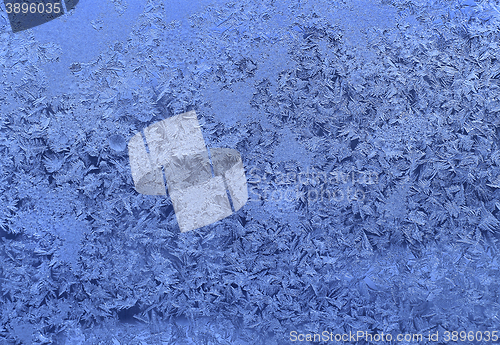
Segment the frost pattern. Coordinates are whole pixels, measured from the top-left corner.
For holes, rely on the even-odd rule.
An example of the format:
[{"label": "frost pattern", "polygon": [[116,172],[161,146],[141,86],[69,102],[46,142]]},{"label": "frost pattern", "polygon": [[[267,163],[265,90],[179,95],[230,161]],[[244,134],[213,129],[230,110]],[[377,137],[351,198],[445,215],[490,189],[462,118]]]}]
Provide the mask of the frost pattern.
[{"label": "frost pattern", "polygon": [[[386,1],[378,5],[397,15],[392,28],[364,27],[364,48],[334,15],[350,8],[350,1],[291,2],[253,1],[217,3],[192,14],[187,23],[165,20],[166,5],[150,0],[129,38],[112,46],[91,63],[73,63],[78,92],[46,97],[50,78],[40,68],[63,54],[57,46],[37,43],[30,30],[15,35],[7,32],[5,16],[0,17],[0,231],[2,263],[0,270],[0,340],[8,344],[191,343],[202,344],[287,344],[289,331],[341,333],[360,330],[376,333],[424,333],[449,330],[492,330],[499,327],[497,313],[500,168],[498,91],[500,84],[498,9],[493,1]],[[346,176],[362,171],[375,171],[378,182],[362,187],[365,199],[315,203],[306,197],[316,186],[300,184],[301,197],[292,201],[264,200],[247,204],[234,215],[201,230],[180,234],[170,198],[140,195],[134,189],[124,142],[152,123],[195,109],[211,147],[231,147],[240,152],[245,169],[260,171],[270,192],[281,189],[275,172],[314,170]],[[114,1],[117,11],[123,10],[126,2]],[[354,184],[346,178],[346,189]]]}]

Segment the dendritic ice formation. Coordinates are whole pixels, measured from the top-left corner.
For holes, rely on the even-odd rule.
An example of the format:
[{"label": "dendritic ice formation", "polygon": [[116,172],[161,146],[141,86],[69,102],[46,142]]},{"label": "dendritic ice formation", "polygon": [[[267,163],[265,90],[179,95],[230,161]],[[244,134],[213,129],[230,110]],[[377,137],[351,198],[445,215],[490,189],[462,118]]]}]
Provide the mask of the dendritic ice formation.
[{"label": "dendritic ice formation", "polygon": [[[168,188],[168,192],[172,201],[181,232],[193,230],[215,222],[232,214],[231,200],[235,211],[239,210],[246,202],[248,198],[247,183],[242,161],[238,151],[231,149],[211,149],[213,168],[210,163],[209,153],[206,147],[195,111],[191,111],[164,120],[151,125],[144,130],[144,134],[149,151],[146,148],[142,134],[138,132],[130,141],[128,147],[132,174],[136,189],[139,193],[149,195],[166,195],[163,175],[164,171]],[[215,176],[211,176],[213,169]]]},{"label": "dendritic ice formation", "polygon": [[[120,41],[104,45],[90,62],[77,57],[68,64],[71,81],[63,91],[55,93],[53,65],[64,60],[65,47],[38,39],[34,28],[13,34],[2,29],[9,22],[5,13],[0,13],[0,295],[0,344],[186,344],[289,345],[291,332],[348,334],[362,330],[371,334],[441,334],[447,331],[485,332],[499,329],[500,205],[500,45],[500,20],[496,1],[446,0],[363,0],[213,1],[179,20],[165,1],[149,0],[132,31]],[[249,192],[248,202],[233,215],[194,231],[181,232],[172,198],[136,192],[126,145],[137,132],[195,108],[206,146],[238,150],[249,182],[262,197]],[[202,169],[209,179],[220,175],[217,151],[209,150],[214,172]],[[77,4],[72,20],[87,10],[91,0]],[[62,18],[38,27],[42,31],[67,19]],[[227,168],[236,165],[236,158],[228,159]],[[203,160],[182,163],[193,167]],[[182,189],[190,184],[175,180]],[[365,31],[356,32],[351,22]]]}]

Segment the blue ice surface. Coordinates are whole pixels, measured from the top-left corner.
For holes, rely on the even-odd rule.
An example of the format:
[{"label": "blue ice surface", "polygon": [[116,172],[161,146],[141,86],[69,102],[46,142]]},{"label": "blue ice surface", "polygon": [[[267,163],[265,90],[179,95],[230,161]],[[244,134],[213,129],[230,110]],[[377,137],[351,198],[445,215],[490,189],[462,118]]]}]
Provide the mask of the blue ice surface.
[{"label": "blue ice surface", "polygon": [[[62,51],[59,61],[47,63],[44,68],[50,79],[49,84],[53,95],[64,93],[76,83],[69,71],[71,64],[76,62],[87,63],[96,60],[100,53],[116,43],[125,41],[138,17],[144,10],[145,2],[137,0],[121,1],[99,1],[91,0],[78,5],[78,9],[71,11],[64,16],[33,29],[34,36],[41,44],[50,42],[59,46]],[[180,21],[185,28],[189,26],[188,17],[211,2],[206,0],[198,1],[174,1],[164,1],[166,22]]]},{"label": "blue ice surface", "polygon": [[[17,35],[7,31],[4,12],[0,21],[0,213],[0,342],[8,344],[291,344],[290,331],[303,334],[365,332],[373,334],[429,334],[459,331],[492,332],[500,326],[498,317],[500,198],[499,110],[499,7],[492,1],[259,1],[81,1],[70,14]],[[134,134],[155,122],[191,109],[197,110],[207,147],[230,147],[240,151],[246,171],[251,200],[237,213],[202,229],[180,234],[170,198],[140,195],[134,190],[125,144]]]},{"label": "blue ice surface", "polygon": [[[129,34],[133,25],[144,9],[144,1],[123,1],[123,6],[116,6],[112,1],[97,1],[91,0],[81,4],[64,16],[33,29],[34,37],[41,43],[52,43],[58,45],[62,51],[58,61],[47,63],[44,68],[49,79],[50,91],[53,95],[61,94],[70,90],[75,83],[70,73],[69,67],[75,62],[86,63],[96,60],[100,53],[116,42],[123,41]],[[119,0],[116,4],[122,3]]]}]

